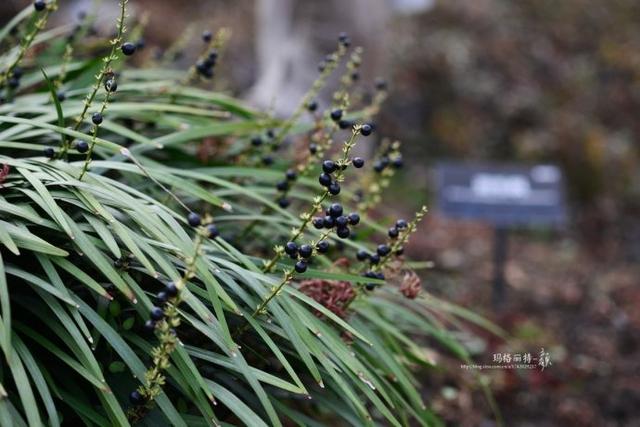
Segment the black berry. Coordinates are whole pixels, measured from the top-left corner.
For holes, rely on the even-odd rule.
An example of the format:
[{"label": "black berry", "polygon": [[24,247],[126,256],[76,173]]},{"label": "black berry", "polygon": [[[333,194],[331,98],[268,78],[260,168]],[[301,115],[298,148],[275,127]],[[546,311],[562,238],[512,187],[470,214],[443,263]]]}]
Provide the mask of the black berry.
[{"label": "black berry", "polygon": [[305,261],[301,260],[295,263],[295,271],[298,273],[304,273],[307,269],[307,264]]},{"label": "black berry", "polygon": [[394,238],[398,237],[399,233],[398,229],[396,227],[392,227],[388,229],[388,235],[390,238]]},{"label": "black berry", "polygon": [[339,183],[334,181],[329,185],[328,190],[330,194],[335,195],[339,194],[341,189]]},{"label": "black berry", "polygon": [[35,0],[33,4],[36,11],[42,11],[46,8],[46,4],[45,0]]},{"label": "black berry", "polygon": [[318,242],[316,246],[316,248],[319,253],[326,253],[329,249],[329,244],[327,241],[323,240],[319,242]]},{"label": "black berry", "polygon": [[400,256],[404,254],[404,249],[401,245],[395,252],[396,257],[397,256]]},{"label": "black berry", "polygon": [[287,180],[292,181],[296,179],[297,178],[297,174],[294,170],[290,169],[286,171],[285,175]]},{"label": "black berry", "polygon": [[134,54],[136,50],[136,45],[130,42],[126,42],[121,46],[121,50],[125,56],[130,56]]},{"label": "black berry", "polygon": [[44,155],[49,158],[53,158],[55,156],[55,152],[54,148],[50,147],[46,147],[44,150]]},{"label": "black berry", "polygon": [[210,224],[207,226],[207,230],[208,236],[209,238],[213,239],[219,236],[219,231],[216,225],[212,224]]},{"label": "black berry", "polygon": [[159,321],[160,320],[164,317],[164,313],[162,309],[160,307],[154,306],[151,310],[150,315],[151,319],[155,321]]},{"label": "black berry", "polygon": [[187,217],[188,222],[190,226],[195,227],[199,226],[201,223],[201,216],[194,212],[190,212]]},{"label": "black berry", "polygon": [[283,197],[278,199],[278,204],[282,209],[286,209],[290,204],[290,200],[287,198]]},{"label": "black berry", "polygon": [[152,320],[147,320],[144,325],[144,329],[145,331],[150,333],[154,331],[155,329],[156,323]]},{"label": "black berry", "polygon": [[335,225],[335,221],[333,217],[329,216],[325,216],[323,220],[324,226],[325,228],[330,229],[334,227]]},{"label": "black berry", "polygon": [[324,162],[323,160],[322,168],[325,173],[330,174],[334,172],[337,168],[337,166],[335,162],[331,160],[325,160]]},{"label": "black berry", "polygon": [[261,146],[263,142],[262,138],[258,136],[251,138],[251,144],[256,147]]},{"label": "black berry", "polygon": [[89,149],[89,144],[85,141],[81,140],[77,142],[75,146],[76,150],[80,153],[86,153]]},{"label": "black berry", "polygon": [[341,215],[336,218],[335,221],[337,227],[345,227],[348,225],[348,221],[347,217]]},{"label": "black berry", "polygon": [[144,397],[136,390],[134,390],[134,391],[130,393],[129,398],[130,402],[134,405],[140,405],[145,402],[144,401]]},{"label": "black berry", "polygon": [[356,225],[360,222],[360,218],[359,214],[355,213],[350,213],[348,216],[349,223],[352,225]]},{"label": "black berry", "polygon": [[372,283],[367,283],[365,286],[366,290],[371,291],[375,290],[376,284]]},{"label": "black berry", "polygon": [[208,43],[209,42],[212,40],[212,32],[207,30],[202,33],[202,37],[203,41]]},{"label": "black berry", "polygon": [[313,143],[312,142],[309,146],[309,152],[312,154],[316,154],[318,150],[318,148],[317,144]]},{"label": "black berry", "polygon": [[350,120],[343,119],[338,122],[338,124],[340,129],[347,129],[353,127],[354,123],[354,122]]},{"label": "black berry", "polygon": [[375,82],[375,86],[377,90],[382,91],[386,90],[388,85],[387,84],[386,80],[385,80],[381,78],[377,78]]},{"label": "black berry", "polygon": [[339,121],[341,118],[343,114],[343,111],[340,109],[334,109],[330,114],[331,119],[335,121]]},{"label": "black berry", "polygon": [[284,249],[286,254],[291,255],[296,255],[298,251],[298,246],[295,242],[291,241],[287,242]]},{"label": "black berry", "polygon": [[262,157],[262,163],[267,166],[272,165],[273,163],[273,158],[270,156],[266,156]]},{"label": "black berry", "polygon": [[369,258],[369,254],[365,251],[363,250],[359,250],[356,254],[356,258],[360,261],[364,261],[368,259]]},{"label": "black berry", "polygon": [[318,106],[317,100],[316,102],[315,100],[310,102],[307,105],[307,110],[311,112],[315,112],[317,110]]},{"label": "black berry", "polygon": [[97,112],[96,112],[92,114],[92,122],[96,125],[100,125],[103,121],[103,117],[101,113]]},{"label": "black berry", "polygon": [[162,291],[160,291],[156,296],[156,298],[159,304],[161,304],[165,303],[168,299],[166,292]]},{"label": "black berry", "polygon": [[319,179],[318,179],[320,184],[325,187],[329,187],[332,183],[332,179],[330,175],[326,173],[322,173],[319,177]]},{"label": "black berry", "polygon": [[175,297],[178,293],[178,289],[175,283],[173,282],[168,282],[164,290],[166,294],[170,297]]},{"label": "black berry", "polygon": [[371,264],[374,265],[379,263],[380,261],[380,256],[376,253],[377,254],[372,254],[369,258]]},{"label": "black berry", "polygon": [[401,156],[397,156],[392,162],[392,165],[397,169],[399,169],[403,167],[404,161],[403,163],[403,159]]},{"label": "black berry", "polygon": [[286,181],[281,181],[276,184],[276,189],[279,191],[286,191],[289,187],[289,183]]},{"label": "black berry", "polygon": [[345,239],[343,238],[348,238],[350,234],[350,229],[347,227],[340,227],[338,228],[337,228],[336,232],[338,236],[339,237]]},{"label": "black berry", "polygon": [[337,203],[332,203],[334,204],[331,204],[328,211],[330,216],[335,218],[343,214],[343,208],[341,204]]},{"label": "black berry", "polygon": [[360,129],[360,133],[364,136],[368,136],[372,133],[373,129],[371,125],[366,123],[362,125]]},{"label": "black berry", "polygon": [[57,98],[59,102],[64,102],[66,98],[66,95],[64,91],[58,91],[56,95],[56,99]]},{"label": "black berry", "polygon": [[314,217],[312,221],[313,225],[316,229],[322,229],[324,226],[324,222],[323,218],[318,217]]},{"label": "black berry", "polygon": [[396,228],[400,229],[404,229],[407,228],[408,224],[405,219],[398,219],[396,222]]},{"label": "black berry", "polygon": [[306,244],[300,246],[299,251],[300,256],[304,258],[308,258],[311,257],[313,250],[313,249],[310,245]]},{"label": "black berry", "polygon": [[388,245],[384,244],[380,244],[377,248],[377,252],[381,257],[384,256],[388,255],[390,253],[390,249]]},{"label": "black berry", "polygon": [[108,79],[107,81],[106,79],[104,86],[106,91],[109,92],[115,92],[117,89],[117,83],[115,79]]},{"label": "black berry", "polygon": [[353,157],[352,163],[355,168],[361,168],[363,167],[365,162],[363,158],[361,157],[355,157],[354,159]]}]

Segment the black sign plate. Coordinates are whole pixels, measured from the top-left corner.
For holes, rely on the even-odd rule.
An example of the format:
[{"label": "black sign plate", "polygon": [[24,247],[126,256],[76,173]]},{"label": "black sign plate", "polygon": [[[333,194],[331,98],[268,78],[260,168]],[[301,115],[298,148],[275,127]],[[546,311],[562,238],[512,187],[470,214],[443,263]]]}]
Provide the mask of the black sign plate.
[{"label": "black sign plate", "polygon": [[562,225],[566,220],[567,214],[562,173],[558,167],[551,165],[536,165],[530,166],[495,164],[459,163],[444,163],[437,166],[436,171],[439,209],[448,217],[483,220],[498,226],[525,225]]}]

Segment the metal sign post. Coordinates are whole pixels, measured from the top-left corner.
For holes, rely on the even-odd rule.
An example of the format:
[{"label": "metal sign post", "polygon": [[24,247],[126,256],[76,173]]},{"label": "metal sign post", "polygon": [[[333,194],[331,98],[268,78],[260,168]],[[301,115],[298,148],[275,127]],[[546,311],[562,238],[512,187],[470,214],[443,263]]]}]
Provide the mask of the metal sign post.
[{"label": "metal sign post", "polygon": [[505,300],[506,279],[504,271],[508,249],[508,230],[515,227],[530,226],[559,226],[565,223],[567,215],[562,174],[558,167],[551,165],[536,165],[532,166],[470,163],[442,163],[436,169],[439,209],[448,217],[463,219],[473,219],[487,222],[495,226],[493,259],[494,273],[492,302],[495,307],[499,307]]}]

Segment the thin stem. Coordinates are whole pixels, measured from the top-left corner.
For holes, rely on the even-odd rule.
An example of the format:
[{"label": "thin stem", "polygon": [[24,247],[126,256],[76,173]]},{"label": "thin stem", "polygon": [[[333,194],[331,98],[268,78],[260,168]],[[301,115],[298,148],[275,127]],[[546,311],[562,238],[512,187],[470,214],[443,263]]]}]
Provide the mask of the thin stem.
[{"label": "thin stem", "polygon": [[[120,0],[120,16],[117,22],[117,34],[115,38],[110,41],[111,45],[111,49],[110,54],[103,58],[103,65],[100,71],[95,77],[95,82],[91,91],[85,99],[83,109],[77,119],[73,130],[77,132],[87,116],[86,115],[94,100],[105,76],[111,71],[111,63],[119,58],[116,52],[123,40],[123,36],[126,31],[125,21],[126,17],[126,6],[129,0]],[[58,156],[60,158],[66,155],[74,140],[71,136],[62,148]]]}]

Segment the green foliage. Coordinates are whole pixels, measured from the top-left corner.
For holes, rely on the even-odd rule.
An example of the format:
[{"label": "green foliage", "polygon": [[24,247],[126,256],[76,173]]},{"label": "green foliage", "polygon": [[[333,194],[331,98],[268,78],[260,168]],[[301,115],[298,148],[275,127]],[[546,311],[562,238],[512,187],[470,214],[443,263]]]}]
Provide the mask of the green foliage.
[{"label": "green foliage", "polygon": [[[317,239],[321,232],[303,227],[308,221],[276,205],[272,187],[292,161],[282,153],[273,169],[255,166],[248,138],[280,123],[226,95],[210,90],[190,72],[168,71],[153,64],[136,69],[126,67],[113,49],[91,86],[85,84],[95,72],[95,56],[62,57],[71,63],[42,67],[37,56],[28,59],[22,85],[0,109],[0,165],[6,165],[0,183],[0,346],[4,355],[0,375],[0,425],[22,425],[123,425],[138,424],[186,426],[244,424],[254,426],[292,423],[307,425],[441,424],[423,399],[415,369],[432,367],[422,346],[435,342],[463,360],[468,354],[449,332],[457,317],[476,318],[431,298],[405,299],[393,282],[361,277],[359,268],[330,267],[342,254],[336,249],[317,258],[314,267],[301,276],[292,274],[287,262],[278,258],[265,274],[262,260],[273,257],[273,246],[284,242],[293,227],[304,238]],[[297,288],[302,279],[348,282],[357,292],[346,317],[341,317]],[[154,335],[142,331],[157,294],[170,280],[181,284],[180,296],[167,309],[171,314]],[[293,199],[292,211],[305,212],[313,206],[320,191],[316,181],[304,177],[288,195]],[[207,214],[223,232],[220,238],[203,238],[203,228],[188,227],[186,216],[190,210]],[[130,391],[147,390],[152,398],[140,412],[127,401]],[[103,88],[104,78],[110,74],[118,66],[118,90],[109,98]],[[89,121],[91,111],[104,111],[108,99],[109,106],[99,132]],[[226,149],[212,157],[194,156],[212,141]],[[45,55],[54,45],[46,34],[34,40]],[[77,140],[92,141],[89,155],[76,152]],[[370,234],[386,229],[364,218],[362,227]],[[367,246],[367,242],[346,240],[349,251]],[[67,88],[65,101],[59,102],[53,86]],[[290,121],[284,129],[303,133],[305,127]],[[15,54],[10,50],[2,55],[2,64],[11,64]],[[41,156],[45,147],[54,147],[54,160]],[[375,292],[365,292],[363,283],[380,284]],[[90,104],[96,96],[105,98],[101,108]],[[122,41],[123,19],[115,43]],[[12,26],[31,16],[24,12]],[[177,342],[168,327],[176,326]]]}]

